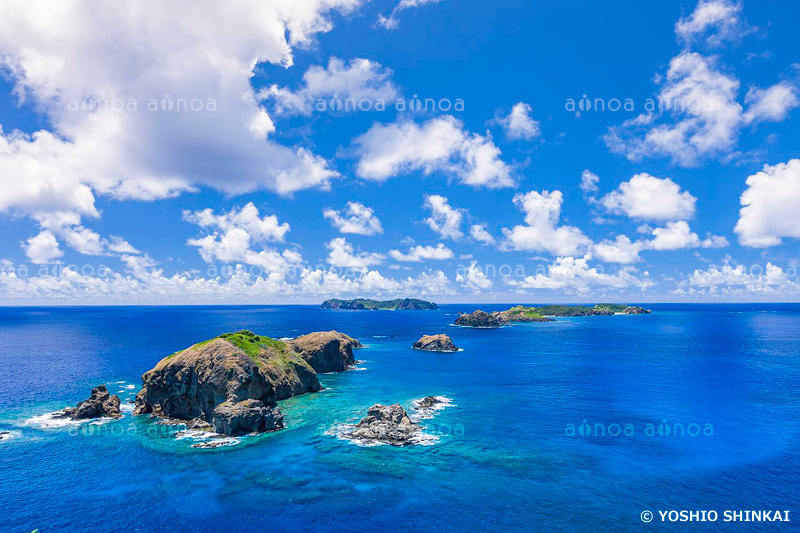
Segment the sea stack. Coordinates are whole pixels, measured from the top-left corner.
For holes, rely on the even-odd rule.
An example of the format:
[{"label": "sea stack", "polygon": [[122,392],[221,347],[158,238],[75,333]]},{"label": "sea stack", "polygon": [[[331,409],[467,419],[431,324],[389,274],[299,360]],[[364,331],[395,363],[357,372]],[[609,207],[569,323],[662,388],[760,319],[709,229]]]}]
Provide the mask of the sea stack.
[{"label": "sea stack", "polygon": [[119,418],[123,416],[120,410],[120,398],[116,395],[110,395],[105,384],[93,388],[89,398],[79,403],[73,408],[65,408],[56,415],[59,418],[70,418],[78,420],[104,417]]},{"label": "sea stack", "polygon": [[444,334],[437,334],[435,335],[424,335],[416,342],[411,346],[415,349],[442,352],[455,352],[459,350],[453,343],[450,337]]}]

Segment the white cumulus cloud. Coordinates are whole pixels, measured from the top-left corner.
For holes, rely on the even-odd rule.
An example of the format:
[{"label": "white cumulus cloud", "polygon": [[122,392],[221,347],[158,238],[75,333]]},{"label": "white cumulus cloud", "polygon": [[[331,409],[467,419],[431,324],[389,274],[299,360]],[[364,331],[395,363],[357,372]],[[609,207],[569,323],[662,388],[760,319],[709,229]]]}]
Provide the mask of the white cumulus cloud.
[{"label": "white cumulus cloud", "polygon": [[331,266],[345,268],[361,268],[381,264],[384,258],[382,254],[356,251],[353,246],[343,237],[339,237],[331,240],[325,247],[330,250],[328,258],[328,262]]},{"label": "white cumulus cloud", "polygon": [[774,165],[765,165],[761,171],[748,177],[746,181],[747,187],[741,197],[742,208],[734,231],[738,234],[740,243],[747,246],[763,248],[780,244],[783,238],[800,238],[800,182],[800,159],[792,159],[787,162]]},{"label": "white cumulus cloud", "polygon": [[511,111],[508,115],[501,117],[498,121],[503,128],[508,140],[533,140],[541,135],[540,123],[531,117],[532,107],[524,102],[519,102],[513,106]]},{"label": "white cumulus cloud", "polygon": [[348,202],[343,210],[326,209],[323,213],[324,217],[329,220],[334,227],[344,234],[355,234],[367,236],[371,236],[383,233],[383,229],[380,221],[372,209],[358,202]]},{"label": "white cumulus cloud", "polygon": [[525,225],[517,225],[510,229],[503,228],[505,239],[503,247],[508,250],[531,251],[547,251],[555,255],[575,255],[591,244],[591,240],[578,228],[571,226],[558,226],[559,222],[563,200],[563,194],[559,191],[544,191],[540,193],[536,191],[532,191],[525,194],[517,194],[514,198],[514,203],[525,212]]},{"label": "white cumulus cloud", "polygon": [[22,104],[36,109],[50,129],[30,133],[0,132],[0,210],[17,209],[27,213],[66,211],[96,217],[95,195],[148,200],[170,197],[204,184],[234,194],[261,188],[287,193],[311,187],[326,187],[338,173],[323,159],[300,147],[283,145],[264,137],[274,128],[253,94],[250,81],[259,62],[291,66],[293,47],[309,45],[316,34],[332,28],[327,16],[333,11],[350,12],[359,4],[358,0],[304,0],[246,1],[223,4],[205,0],[150,3],[144,16],[140,4],[118,3],[9,0],[0,19],[0,63]]},{"label": "white cumulus cloud", "polygon": [[457,239],[461,238],[463,234],[460,229],[463,217],[462,211],[450,206],[446,197],[439,195],[429,195],[425,197],[424,206],[430,210],[431,216],[424,221],[430,228],[444,238]]},{"label": "white cumulus cloud", "polygon": [[687,191],[681,190],[680,186],[669,178],[658,178],[645,173],[641,173],[633,176],[629,181],[621,183],[618,189],[605,196],[600,200],[603,206],[613,212],[623,214],[629,217],[644,220],[673,220],[691,218],[695,212],[696,198]]},{"label": "white cumulus cloud", "polygon": [[395,260],[403,262],[420,262],[426,260],[443,260],[452,259],[454,256],[453,252],[442,243],[439,243],[435,246],[428,246],[418,245],[410,248],[409,253],[403,253],[397,249],[390,250],[389,255]]},{"label": "white cumulus cloud", "polygon": [[377,181],[384,181],[392,177],[413,172],[420,172],[425,175],[438,172],[454,177],[462,183],[477,187],[498,188],[514,186],[510,167],[500,159],[501,152],[490,138],[464,130],[461,122],[450,115],[430,119],[422,124],[407,122],[384,124],[376,123],[365,133],[354,140],[351,151],[358,159],[355,173],[362,178]]},{"label": "white cumulus cloud", "polygon": [[324,106],[323,110],[329,110],[346,112],[357,111],[360,103],[368,101],[373,108],[379,101],[391,105],[400,93],[392,81],[392,71],[382,67],[379,63],[363,58],[357,58],[347,62],[334,57],[329,60],[327,67],[315,66],[310,67],[303,76],[303,86],[296,91],[274,85],[260,92],[258,97],[274,102],[277,114],[291,114],[310,115],[318,104]]}]

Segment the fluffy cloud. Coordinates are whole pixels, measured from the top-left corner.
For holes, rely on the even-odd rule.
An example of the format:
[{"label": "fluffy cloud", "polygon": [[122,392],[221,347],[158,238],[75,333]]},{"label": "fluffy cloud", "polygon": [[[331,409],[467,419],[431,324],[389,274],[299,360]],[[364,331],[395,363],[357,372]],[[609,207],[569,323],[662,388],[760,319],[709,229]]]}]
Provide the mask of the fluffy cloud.
[{"label": "fluffy cloud", "polygon": [[446,260],[454,257],[453,252],[442,243],[439,243],[435,246],[425,246],[419,245],[411,248],[408,253],[404,254],[398,250],[390,250],[389,255],[395,260],[403,262],[420,262],[424,260]]},{"label": "fluffy cloud", "polygon": [[378,21],[379,25],[387,29],[396,29],[399,24],[399,15],[402,11],[424,5],[431,4],[435,4],[440,2],[440,0],[401,0],[388,16],[379,16]]},{"label": "fluffy cloud", "polygon": [[332,27],[325,16],[333,10],[350,11],[358,5],[358,0],[249,1],[223,5],[211,1],[150,4],[145,18],[137,5],[124,3],[104,4],[100,10],[96,2],[49,2],[33,4],[24,0],[11,0],[0,22],[0,66],[13,82],[15,95],[42,114],[53,131],[0,134],[0,210],[18,209],[26,212],[67,211],[96,217],[95,194],[148,200],[169,197],[205,184],[234,194],[264,187],[284,194],[310,187],[325,187],[337,174],[326,161],[301,148],[284,146],[264,137],[271,129],[269,118],[253,96],[249,81],[259,61],[288,66],[292,63],[292,47],[309,45],[314,35]]},{"label": "fluffy cloud", "polygon": [[612,212],[624,214],[629,217],[645,220],[673,220],[690,218],[694,215],[696,198],[686,191],[682,191],[679,185],[668,178],[658,178],[645,173],[641,173],[633,176],[629,181],[621,183],[618,189],[605,196],[600,200],[603,205]]},{"label": "fluffy cloud", "polygon": [[458,272],[456,278],[457,283],[474,292],[478,292],[492,287],[493,283],[477,265],[477,261],[472,261],[468,267]]},{"label": "fluffy cloud", "polygon": [[797,88],[787,82],[780,82],[764,90],[754,87],[749,90],[745,97],[745,103],[749,105],[748,109],[742,117],[745,124],[752,124],[762,122],[780,122],[786,119],[790,110],[796,108],[800,103],[798,99]]},{"label": "fluffy cloud", "polygon": [[446,197],[438,195],[428,195],[425,199],[424,206],[431,211],[431,216],[425,220],[426,224],[433,230],[444,238],[459,239],[463,234],[460,229],[463,217],[462,211],[450,206]]},{"label": "fluffy cloud", "polygon": [[474,240],[483,244],[491,245],[495,243],[495,239],[488,231],[485,224],[475,224],[470,227],[470,235]]},{"label": "fluffy cloud", "polygon": [[639,253],[644,247],[643,243],[638,241],[633,241],[628,237],[624,235],[619,235],[613,240],[604,240],[592,246],[592,252],[600,261],[611,263],[629,264],[637,262],[641,259]]},{"label": "fluffy cloud", "polygon": [[513,106],[511,111],[508,116],[501,117],[498,121],[505,131],[508,140],[531,140],[541,136],[540,123],[531,117],[531,106],[523,102],[519,102]]},{"label": "fluffy cloud", "polygon": [[641,261],[640,252],[647,250],[660,251],[671,251],[694,248],[721,248],[729,245],[728,241],[724,236],[710,235],[704,239],[700,238],[697,233],[691,231],[689,224],[685,221],[668,222],[664,227],[646,230],[654,237],[649,240],[644,239],[633,241],[625,235],[619,235],[613,240],[607,239],[592,245],[591,249],[594,256],[602,261],[611,263],[630,264]]},{"label": "fluffy cloud", "polygon": [[376,123],[364,134],[355,139],[351,151],[358,159],[356,173],[360,178],[383,181],[395,176],[412,172],[421,172],[426,175],[436,172],[441,172],[454,177],[464,184],[492,188],[511,187],[514,183],[509,166],[500,159],[501,153],[490,138],[464,130],[461,122],[450,115],[431,119],[421,124],[410,122],[384,124]]},{"label": "fluffy cloud", "polygon": [[112,236],[108,239],[104,238],[96,232],[82,225],[80,215],[70,212],[58,211],[50,213],[36,213],[33,217],[41,227],[55,237],[61,238],[71,248],[81,254],[94,256],[120,254],[139,254],[138,250],[120,236]]},{"label": "fluffy cloud", "polygon": [[718,46],[726,41],[737,40],[747,32],[747,25],[741,18],[742,3],[726,0],[701,0],[689,17],[682,18],[676,23],[675,32],[679,41],[689,45],[701,40],[710,46]]},{"label": "fluffy cloud", "polygon": [[505,238],[503,248],[507,250],[532,251],[547,251],[555,255],[575,255],[592,243],[590,239],[578,228],[571,226],[558,226],[563,200],[563,194],[559,191],[545,191],[541,193],[532,191],[525,194],[517,194],[514,198],[514,203],[525,212],[525,225],[519,225],[509,229],[504,227],[503,231]]},{"label": "fluffy cloud", "polygon": [[742,208],[734,231],[738,234],[740,243],[747,246],[763,248],[780,244],[783,238],[800,238],[800,216],[797,211],[800,204],[800,159],[792,159],[785,163],[774,165],[765,165],[761,171],[748,177],[746,181],[747,187],[741,197]]},{"label": "fluffy cloud", "polygon": [[196,224],[202,228],[206,229],[226,231],[237,228],[245,230],[254,241],[263,242],[274,241],[283,243],[286,233],[291,229],[288,223],[279,223],[276,215],[266,215],[261,217],[259,211],[251,201],[239,210],[233,209],[227,213],[216,216],[211,208],[193,212],[187,210],[183,211],[184,220]]},{"label": "fluffy cloud", "polygon": [[587,169],[581,173],[581,178],[580,187],[583,192],[590,195],[597,193],[599,190],[598,184],[599,182],[599,176]]},{"label": "fluffy cloud", "polygon": [[694,52],[683,52],[671,60],[664,85],[658,95],[658,102],[674,120],[660,124],[655,123],[660,115],[653,113],[640,115],[623,123],[621,127],[611,127],[605,137],[606,143],[613,152],[621,153],[634,162],[646,157],[659,156],[668,157],[681,166],[695,166],[702,158],[729,154],[736,144],[742,121],[742,107],[736,99],[740,84],[736,77],[724,73],[714,64],[714,60]]},{"label": "fluffy cloud", "polygon": [[[360,101],[369,101],[373,106],[378,101],[389,102],[398,98],[398,91],[391,79],[393,71],[384,68],[376,62],[361,58],[353,59],[349,63],[336,58],[330,58],[327,68],[316,66],[310,67],[303,76],[303,87],[294,92],[287,88],[282,88],[275,85],[260,92],[259,97],[274,102],[276,112],[280,114],[294,114],[309,115],[313,112],[315,105],[320,99],[335,98],[341,102],[341,111],[356,111]],[[325,110],[339,111],[330,101],[325,101]]]},{"label": "fluffy cloud", "polygon": [[687,248],[695,248],[699,247],[708,248],[718,248],[728,246],[728,241],[724,237],[718,236],[711,236],[701,241],[699,236],[690,230],[689,224],[685,221],[669,222],[664,228],[657,228],[652,231],[653,238],[647,245],[647,249],[658,250],[675,250]]},{"label": "fluffy cloud", "polygon": [[261,217],[258,210],[251,202],[239,210],[234,209],[225,214],[217,215],[210,209],[192,212],[184,211],[183,216],[186,221],[196,224],[208,232],[205,236],[188,240],[187,244],[198,247],[201,257],[208,263],[219,261],[225,263],[242,263],[259,267],[268,272],[283,272],[302,263],[302,257],[298,252],[288,249],[281,252],[265,247],[257,251],[251,248],[252,244],[264,244],[271,241],[282,242],[289,227],[287,223],[280,224],[274,214]]},{"label": "fluffy cloud", "polygon": [[738,297],[751,299],[754,294],[770,296],[774,298],[795,300],[800,291],[800,284],[797,280],[797,272],[796,267],[791,267],[787,270],[768,262],[765,267],[754,265],[748,269],[743,265],[736,265],[726,264],[720,267],[712,266],[705,270],[697,269],[688,276],[673,293],[684,296],[721,296],[727,299]]},{"label": "fluffy cloud", "polygon": [[28,258],[35,264],[43,264],[50,263],[63,256],[63,251],[60,250],[59,244],[52,232],[48,230],[44,230],[35,236],[30,238],[22,245]]},{"label": "fluffy cloud", "polygon": [[383,233],[383,229],[380,221],[372,209],[358,202],[347,202],[344,210],[339,210],[327,209],[322,213],[326,219],[330,220],[332,225],[342,233],[347,234],[356,234],[360,235],[371,236]]},{"label": "fluffy cloud", "polygon": [[361,268],[381,264],[385,256],[377,253],[356,252],[351,244],[347,242],[345,238],[340,237],[331,240],[325,247],[330,250],[328,258],[328,262],[331,266],[343,268]]},{"label": "fluffy cloud", "polygon": [[623,269],[613,274],[605,273],[601,267],[592,267],[588,265],[593,256],[588,254],[582,257],[560,257],[552,264],[547,266],[547,272],[526,276],[520,280],[509,278],[505,280],[506,284],[523,289],[546,289],[563,290],[580,293],[585,293],[595,287],[617,289],[635,287],[644,290],[654,285],[649,278],[649,272],[638,273],[630,268]]},{"label": "fluffy cloud", "polygon": [[635,117],[618,126],[611,127],[604,138],[608,148],[636,162],[646,157],[665,157],[682,166],[696,166],[709,157],[727,159],[738,154],[735,150],[740,132],[744,126],[759,122],[784,120],[790,110],[798,105],[796,87],[784,81],[765,89],[752,88],[745,97],[746,112],[738,100],[740,81],[730,69],[718,63],[717,56],[706,56],[691,50],[692,45],[702,41],[710,46],[716,46],[726,41],[738,39],[748,31],[747,25],[741,17],[741,3],[727,0],[707,0],[699,2],[691,16],[679,20],[675,28],[677,39],[686,45],[686,49],[671,59],[665,77],[656,76],[662,86],[657,95],[658,109]]}]

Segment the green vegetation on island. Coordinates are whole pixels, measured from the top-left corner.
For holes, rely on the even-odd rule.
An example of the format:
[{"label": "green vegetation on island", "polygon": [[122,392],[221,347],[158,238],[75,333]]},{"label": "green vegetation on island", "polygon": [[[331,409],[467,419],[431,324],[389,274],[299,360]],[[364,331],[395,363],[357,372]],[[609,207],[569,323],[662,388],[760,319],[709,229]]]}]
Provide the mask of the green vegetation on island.
[{"label": "green vegetation on island", "polygon": [[322,309],[361,310],[434,310],[439,308],[436,304],[428,301],[411,298],[387,300],[384,301],[369,299],[354,299],[350,300],[330,299],[323,302],[321,306]]},{"label": "green vegetation on island", "polygon": [[618,304],[598,304],[592,307],[583,305],[548,305],[533,307],[518,305],[504,311],[497,311],[489,313],[479,310],[468,314],[463,313],[456,319],[455,324],[461,326],[481,328],[492,328],[515,322],[547,322],[554,321],[553,317],[605,316],[619,314],[650,314],[650,311],[641,307]]}]

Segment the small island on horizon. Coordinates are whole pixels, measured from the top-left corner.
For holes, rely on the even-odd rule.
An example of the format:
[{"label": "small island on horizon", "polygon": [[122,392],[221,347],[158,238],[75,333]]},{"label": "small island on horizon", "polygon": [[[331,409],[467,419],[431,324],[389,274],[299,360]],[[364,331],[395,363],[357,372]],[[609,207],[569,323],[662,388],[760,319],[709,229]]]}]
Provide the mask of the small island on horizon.
[{"label": "small island on horizon", "polygon": [[611,316],[619,314],[632,315],[651,314],[651,311],[638,306],[634,306],[619,304],[598,304],[592,307],[580,305],[548,305],[537,307],[530,307],[518,305],[504,311],[496,311],[489,313],[479,310],[468,313],[460,313],[455,322],[457,326],[480,328],[494,328],[517,322],[553,322],[555,317],[604,316]]},{"label": "small island on horizon", "polygon": [[350,300],[331,299],[324,301],[321,305],[321,309],[361,310],[434,310],[438,309],[438,305],[432,302],[414,298],[410,298],[387,300],[379,300],[358,298]]}]

